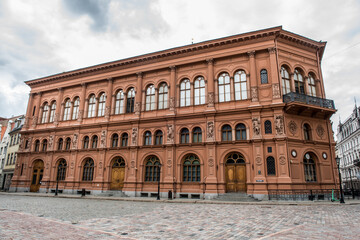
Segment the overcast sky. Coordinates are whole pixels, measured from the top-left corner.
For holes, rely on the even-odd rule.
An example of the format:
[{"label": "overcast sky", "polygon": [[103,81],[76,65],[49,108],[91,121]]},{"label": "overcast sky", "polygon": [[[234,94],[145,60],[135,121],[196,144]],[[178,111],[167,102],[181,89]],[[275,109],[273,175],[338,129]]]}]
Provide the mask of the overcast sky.
[{"label": "overcast sky", "polygon": [[7,117],[25,113],[30,88],[25,85],[24,81],[75,69],[179,46],[190,44],[193,38],[195,43],[216,38],[282,25],[284,29],[318,41],[328,41],[323,59],[322,66],[327,98],[334,100],[338,113],[332,117],[335,132],[340,114],[343,122],[354,109],[354,96],[360,101],[360,1],[352,0],[337,1],[333,0],[287,1],[274,0],[270,1],[210,0],[188,0],[184,1],[170,0],[98,0],[0,0],[0,116]]}]

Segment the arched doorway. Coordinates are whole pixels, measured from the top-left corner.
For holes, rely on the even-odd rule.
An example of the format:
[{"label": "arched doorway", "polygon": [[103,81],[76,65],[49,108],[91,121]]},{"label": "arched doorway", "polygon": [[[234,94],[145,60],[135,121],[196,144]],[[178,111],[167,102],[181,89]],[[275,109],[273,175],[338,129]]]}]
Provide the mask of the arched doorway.
[{"label": "arched doorway", "polygon": [[229,154],[228,154],[225,160],[225,165],[226,187],[226,192],[246,192],[247,187],[246,186],[246,169],[245,160],[243,156],[239,153],[231,153]]},{"label": "arched doorway", "polygon": [[33,172],[30,189],[30,192],[38,192],[41,185],[41,181],[43,176],[44,168],[44,164],[42,160],[36,160],[33,164]]},{"label": "arched doorway", "polygon": [[110,189],[113,190],[122,190],[122,189],[124,185],[125,167],[125,162],[123,158],[121,157],[117,157],[113,160],[112,167],[111,176],[111,180]]}]

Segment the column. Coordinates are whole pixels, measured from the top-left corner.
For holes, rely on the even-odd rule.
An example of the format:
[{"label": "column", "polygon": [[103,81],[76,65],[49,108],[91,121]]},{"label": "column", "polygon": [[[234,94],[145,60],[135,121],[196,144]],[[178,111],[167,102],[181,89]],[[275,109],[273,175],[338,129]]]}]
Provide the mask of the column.
[{"label": "column", "polygon": [[32,112],[31,111],[33,103],[34,95],[34,93],[29,93],[29,97],[28,104],[27,108],[25,121],[23,129],[26,130],[29,128],[29,124]]},{"label": "column", "polygon": [[105,114],[105,119],[108,121],[110,117],[112,103],[112,99],[113,83],[113,78],[108,78],[108,82],[107,91],[106,99]]},{"label": "column", "polygon": [[114,115],[115,113],[115,106],[116,108],[115,104],[115,100],[116,94],[115,93],[111,95],[111,106],[110,110],[111,108],[111,113],[109,114]]},{"label": "column", "polygon": [[41,124],[42,122],[43,108],[43,106],[40,106],[40,107],[39,111],[40,109],[39,113],[38,122],[36,123]]},{"label": "column", "polygon": [[135,106],[134,111],[136,115],[140,115],[141,110],[142,96],[142,86],[143,74],[142,72],[138,72],[137,75],[137,83],[135,99]]},{"label": "column", "polygon": [[308,77],[306,76],[304,76],[304,93],[307,94],[308,94],[308,88],[309,90],[308,81]]},{"label": "column", "polygon": [[41,92],[37,92],[39,93],[35,93],[37,94],[37,98],[35,106],[35,111],[32,121],[32,127],[35,128],[38,122],[40,106],[41,97],[42,93]]},{"label": "column", "polygon": [[58,93],[56,101],[56,109],[54,123],[57,127],[58,123],[61,119],[60,120],[60,115],[62,107],[61,102],[62,104],[63,96],[63,88],[58,88]]},{"label": "column", "polygon": [[207,97],[208,107],[210,108],[214,108],[215,99],[215,95],[214,82],[216,81],[214,78],[214,69],[213,71],[214,64],[214,60],[211,58],[206,60],[208,64],[207,77]]},{"label": "column", "polygon": [[257,104],[258,104],[259,99],[258,97],[257,78],[256,68],[255,55],[255,51],[250,51],[249,53],[248,51],[250,66],[250,71],[249,80],[250,78],[249,85],[249,89],[251,89],[251,100]]},{"label": "column", "polygon": [[270,60],[270,68],[268,72],[268,80],[271,85],[272,83],[272,91],[273,99],[279,99],[274,101],[282,101],[280,98],[280,90],[282,85],[280,80],[279,77],[279,73],[276,60],[276,48],[274,47],[270,47],[272,48],[268,48]]},{"label": "column", "polygon": [[85,116],[84,105],[85,107],[85,99],[86,87],[86,83],[82,83],[81,85],[82,87],[81,91],[80,100],[79,109],[78,122],[81,122],[82,120]]},{"label": "column", "polygon": [[291,92],[295,92],[295,86],[294,77],[294,73],[290,73],[290,78],[291,76],[290,82],[291,80],[291,87],[290,85],[291,91]]},{"label": "column", "polygon": [[170,83],[169,87],[170,93],[169,101],[170,99],[169,106],[169,110],[174,112],[172,113],[175,114],[176,102],[176,67],[174,66],[170,66]]}]

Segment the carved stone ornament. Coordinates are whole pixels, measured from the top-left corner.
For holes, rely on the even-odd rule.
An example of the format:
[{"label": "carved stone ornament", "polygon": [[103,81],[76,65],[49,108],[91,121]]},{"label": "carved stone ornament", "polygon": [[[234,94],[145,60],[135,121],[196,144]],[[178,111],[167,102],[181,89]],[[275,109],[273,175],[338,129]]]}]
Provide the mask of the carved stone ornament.
[{"label": "carved stone ornament", "polygon": [[257,87],[251,87],[251,94],[252,102],[257,102],[258,100],[258,91]]},{"label": "carved stone ornament", "polygon": [[38,117],[36,116],[34,116],[32,122],[32,126],[33,128],[36,127],[38,119]]},{"label": "carved stone ornament", "polygon": [[54,137],[53,135],[50,135],[49,138],[48,146],[49,150],[52,150],[53,145]]},{"label": "carved stone ornament", "polygon": [[281,165],[285,165],[286,164],[286,160],[284,156],[281,156],[279,159],[279,161]]},{"label": "carved stone ornament", "polygon": [[273,89],[273,97],[274,99],[282,97],[280,95],[280,89],[279,84],[274,84],[272,85]]},{"label": "carved stone ornament", "polygon": [[213,139],[214,135],[214,123],[213,121],[209,121],[208,123],[207,121],[207,139]]},{"label": "carved stone ornament", "polygon": [[170,106],[169,107],[172,112],[175,108],[175,99],[176,98],[172,97],[170,99]]},{"label": "carved stone ornament", "polygon": [[288,125],[289,129],[289,131],[293,134],[291,135],[295,135],[297,131],[297,125],[294,121],[290,121]]},{"label": "carved stone ornament", "polygon": [[282,115],[278,115],[276,116],[275,117],[275,123],[276,135],[283,135],[284,133],[284,122],[283,117]]},{"label": "carved stone ornament", "polygon": [[169,159],[168,158],[167,163],[168,168],[171,168],[172,166],[172,161],[173,160]]},{"label": "carved stone ornament", "polygon": [[214,166],[214,159],[210,158],[208,162],[209,166],[212,167]]},{"label": "carved stone ornament", "polygon": [[321,138],[323,138],[325,132],[324,128],[320,125],[318,125],[316,129],[317,135]]},{"label": "carved stone ornament", "polygon": [[79,110],[78,120],[79,122],[82,121],[84,112],[83,110]]},{"label": "carved stone ornament", "polygon": [[99,162],[99,172],[101,175],[102,169],[102,162]]},{"label": "carved stone ornament", "polygon": [[110,106],[106,106],[105,109],[105,118],[109,118],[110,116]]},{"label": "carved stone ornament", "polygon": [[257,165],[261,165],[262,163],[262,161],[260,157],[257,157],[256,160],[255,160]]},{"label": "carved stone ornament", "polygon": [[208,95],[208,107],[213,107],[214,105],[214,99],[215,101],[214,97],[215,99],[214,94],[213,92],[209,92]]},{"label": "carved stone ornament", "polygon": [[131,168],[135,168],[135,161],[133,159],[130,164]]},{"label": "carved stone ornament", "polygon": [[70,167],[72,169],[74,169],[74,164],[75,166],[74,161],[72,161]]},{"label": "carved stone ornament", "polygon": [[138,102],[135,104],[135,110],[134,108],[135,114],[140,114],[140,110],[141,104],[142,103]]},{"label": "carved stone ornament", "polygon": [[167,127],[167,142],[169,143],[173,143],[174,141],[174,126],[172,124],[168,124]]},{"label": "carved stone ornament", "polygon": [[255,136],[259,136],[260,134],[260,122],[259,118],[256,117],[252,119],[253,131]]},{"label": "carved stone ornament", "polygon": [[101,136],[100,147],[105,147],[106,145],[106,132],[107,134],[106,130],[102,130],[101,132]]},{"label": "carved stone ornament", "polygon": [[269,53],[271,54],[276,53],[276,48],[274,47],[270,47],[272,48],[268,48]]},{"label": "carved stone ornament", "polygon": [[72,143],[72,148],[75,149],[77,148],[78,136],[78,134],[74,133]]},{"label": "carved stone ornament", "polygon": [[132,131],[132,145],[136,145],[137,143],[138,128],[133,128]]}]

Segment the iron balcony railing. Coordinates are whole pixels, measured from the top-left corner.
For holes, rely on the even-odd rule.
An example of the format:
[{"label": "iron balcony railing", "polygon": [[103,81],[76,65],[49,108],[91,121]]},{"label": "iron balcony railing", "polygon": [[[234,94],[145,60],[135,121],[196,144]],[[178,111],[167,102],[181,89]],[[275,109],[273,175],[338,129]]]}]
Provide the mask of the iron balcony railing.
[{"label": "iron balcony railing", "polygon": [[335,109],[334,101],[332,100],[315,97],[303,94],[300,94],[295,92],[291,92],[284,95],[283,96],[283,101],[286,103],[295,102],[299,102],[311,105],[322,107],[336,110]]}]

